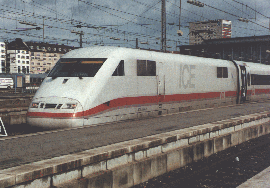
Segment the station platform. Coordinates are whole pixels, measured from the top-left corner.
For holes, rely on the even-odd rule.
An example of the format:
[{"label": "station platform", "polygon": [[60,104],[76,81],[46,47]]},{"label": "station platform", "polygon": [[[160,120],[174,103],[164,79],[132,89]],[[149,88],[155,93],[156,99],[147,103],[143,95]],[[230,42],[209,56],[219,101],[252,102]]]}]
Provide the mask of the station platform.
[{"label": "station platform", "polygon": [[258,174],[254,176],[236,188],[269,188],[270,186],[270,167],[267,168]]},{"label": "station platform", "polygon": [[[148,180],[203,158],[256,137],[270,133],[270,100],[241,104],[182,112],[143,119],[104,124],[97,126],[89,126],[57,130],[0,138],[1,147],[0,164],[0,187],[15,187],[29,185],[29,187],[78,187],[86,182],[88,187],[106,187],[105,183],[109,187],[130,187]],[[67,186],[66,183],[72,183],[72,186]],[[104,178],[106,181],[99,181]]]}]

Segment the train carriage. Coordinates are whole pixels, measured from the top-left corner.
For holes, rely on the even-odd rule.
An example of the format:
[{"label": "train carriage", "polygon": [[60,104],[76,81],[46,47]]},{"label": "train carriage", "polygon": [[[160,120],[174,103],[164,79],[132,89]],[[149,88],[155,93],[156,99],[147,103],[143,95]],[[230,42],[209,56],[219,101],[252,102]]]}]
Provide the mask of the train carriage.
[{"label": "train carriage", "polygon": [[50,127],[73,127],[87,125],[95,125],[101,123],[154,116],[188,110],[216,106],[232,104],[243,102],[261,97],[267,97],[269,94],[269,85],[267,81],[263,81],[263,86],[260,80],[262,79],[267,80],[270,73],[270,68],[266,65],[206,58],[134,49],[114,47],[90,47],[72,51],[62,57],[44,81],[34,97],[27,114],[27,122],[32,125]]}]

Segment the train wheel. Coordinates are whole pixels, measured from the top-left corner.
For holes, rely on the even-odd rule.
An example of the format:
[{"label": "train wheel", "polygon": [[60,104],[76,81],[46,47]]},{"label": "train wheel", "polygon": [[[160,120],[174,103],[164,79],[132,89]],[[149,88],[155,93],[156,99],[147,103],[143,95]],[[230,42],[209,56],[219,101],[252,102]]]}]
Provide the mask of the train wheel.
[{"label": "train wheel", "polygon": [[9,86],[6,88],[9,90],[12,88]]}]

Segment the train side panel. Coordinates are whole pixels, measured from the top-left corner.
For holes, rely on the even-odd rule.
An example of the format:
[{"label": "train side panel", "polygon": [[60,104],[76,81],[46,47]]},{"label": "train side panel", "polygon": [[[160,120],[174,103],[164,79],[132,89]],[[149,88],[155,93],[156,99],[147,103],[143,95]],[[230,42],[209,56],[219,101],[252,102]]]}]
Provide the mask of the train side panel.
[{"label": "train side panel", "polygon": [[[125,65],[127,74],[131,74],[132,76],[115,77],[111,76],[110,80],[99,94],[99,106],[95,107],[97,109],[94,114],[89,114],[85,121],[85,125],[129,119],[146,117],[188,110],[236,103],[236,98],[237,84],[236,80],[237,74],[234,65],[226,61],[222,61],[213,64],[214,60],[205,59],[204,61],[198,63],[199,58],[192,62],[190,59],[184,60],[180,58],[178,61],[173,58],[165,58],[159,57],[155,59],[154,55],[149,59],[156,62],[156,76],[140,76],[134,75],[137,68],[136,63],[136,59],[128,61]],[[217,67],[226,67],[228,75],[223,78],[217,78]],[[132,62],[133,65],[129,67],[128,62]],[[140,59],[150,60],[141,56]]]}]

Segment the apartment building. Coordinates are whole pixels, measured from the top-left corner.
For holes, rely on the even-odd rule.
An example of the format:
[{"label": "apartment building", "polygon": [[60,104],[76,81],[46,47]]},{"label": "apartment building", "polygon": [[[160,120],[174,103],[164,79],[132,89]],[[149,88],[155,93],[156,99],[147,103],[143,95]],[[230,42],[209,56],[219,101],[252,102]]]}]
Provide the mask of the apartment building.
[{"label": "apartment building", "polygon": [[6,59],[6,49],[5,44],[4,42],[0,42],[0,73],[5,73]]},{"label": "apartment building", "polygon": [[57,61],[66,53],[74,49],[74,47],[72,47],[64,45],[52,44],[44,43],[30,42],[26,42],[28,46],[30,49],[30,73],[35,74],[40,74],[48,72],[52,69]]},{"label": "apartment building", "polygon": [[12,73],[29,73],[30,71],[30,62],[29,49],[26,43],[21,40],[23,39],[18,38],[8,44],[7,47],[7,54],[6,71]]},{"label": "apartment building", "polygon": [[[19,38],[18,38],[11,42],[7,46],[7,61],[5,65],[7,72],[14,73],[25,73],[40,74],[49,72],[54,66],[57,61],[66,53],[76,48],[64,45],[52,44],[40,42],[24,42]],[[5,61],[5,55],[3,55],[3,59],[1,59],[1,63]],[[2,52],[2,48],[0,48],[1,52]],[[5,52],[4,47],[3,52]],[[0,45],[1,47],[1,42]]]},{"label": "apartment building", "polygon": [[189,45],[194,45],[203,43],[206,40],[212,39],[231,38],[231,36],[232,22],[227,20],[218,19],[218,20],[201,21],[197,22],[193,22],[189,23]]}]

